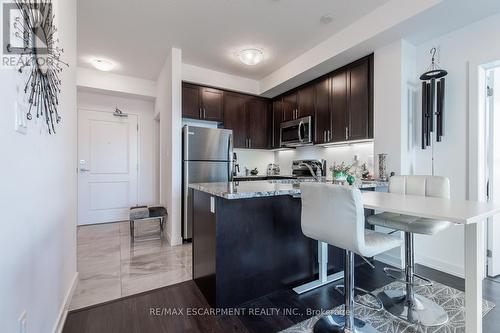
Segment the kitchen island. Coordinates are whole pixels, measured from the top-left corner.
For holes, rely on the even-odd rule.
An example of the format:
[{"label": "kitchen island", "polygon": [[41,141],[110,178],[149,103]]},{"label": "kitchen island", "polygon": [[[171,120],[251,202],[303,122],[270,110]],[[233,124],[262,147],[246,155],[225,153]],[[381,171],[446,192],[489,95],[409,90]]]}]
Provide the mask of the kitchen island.
[{"label": "kitchen island", "polygon": [[[301,209],[299,181],[270,181],[210,183],[191,184],[193,217],[193,278],[212,307],[232,307],[284,288],[290,288],[315,279],[318,275],[318,242],[303,236],[300,225]],[[329,275],[343,270],[343,250],[328,245],[328,260],[327,268]],[[382,184],[375,183],[362,185],[369,191]],[[366,214],[371,214],[371,210],[365,210]]]}]

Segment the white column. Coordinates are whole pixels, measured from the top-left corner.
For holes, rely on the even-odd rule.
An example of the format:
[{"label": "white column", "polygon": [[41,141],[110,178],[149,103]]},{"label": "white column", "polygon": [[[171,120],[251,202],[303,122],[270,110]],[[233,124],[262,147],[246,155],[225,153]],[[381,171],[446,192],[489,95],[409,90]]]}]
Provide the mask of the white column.
[{"label": "white column", "polygon": [[482,286],[484,259],[483,248],[483,235],[481,231],[483,229],[481,224],[470,224],[465,226],[465,242],[464,246],[465,252],[465,321],[466,333],[482,333]]}]

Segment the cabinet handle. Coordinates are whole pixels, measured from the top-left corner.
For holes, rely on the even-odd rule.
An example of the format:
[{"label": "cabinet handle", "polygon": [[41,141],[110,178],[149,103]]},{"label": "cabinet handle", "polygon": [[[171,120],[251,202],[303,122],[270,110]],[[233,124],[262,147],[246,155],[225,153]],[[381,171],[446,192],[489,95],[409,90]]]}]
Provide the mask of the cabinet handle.
[{"label": "cabinet handle", "polygon": [[202,107],[200,107],[199,110],[199,117],[200,119],[203,118],[202,109]]},{"label": "cabinet handle", "polygon": [[332,135],[330,130],[328,130],[328,138],[327,139],[329,143],[332,139]]},{"label": "cabinet handle", "polygon": [[248,139],[249,143],[249,148],[251,148],[251,138]]},{"label": "cabinet handle", "polygon": [[207,109],[203,108],[203,118],[206,118],[206,110]]},{"label": "cabinet handle", "polygon": [[349,136],[349,131],[347,126],[346,125],[345,132],[345,139],[348,140]]},{"label": "cabinet handle", "polygon": [[326,138],[327,132],[328,131],[324,130],[323,141],[324,142],[328,141],[327,140]]}]

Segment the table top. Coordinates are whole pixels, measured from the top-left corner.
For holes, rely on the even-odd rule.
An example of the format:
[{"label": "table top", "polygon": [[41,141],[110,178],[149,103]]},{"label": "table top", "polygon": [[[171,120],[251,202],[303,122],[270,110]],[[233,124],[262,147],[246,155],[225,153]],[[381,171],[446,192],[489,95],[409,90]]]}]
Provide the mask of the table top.
[{"label": "table top", "polygon": [[370,209],[374,209],[382,211],[408,215],[434,219],[444,220],[459,224],[471,224],[480,222],[494,215],[500,213],[500,205],[496,205],[492,203],[429,197],[379,192],[363,192],[364,207]]}]

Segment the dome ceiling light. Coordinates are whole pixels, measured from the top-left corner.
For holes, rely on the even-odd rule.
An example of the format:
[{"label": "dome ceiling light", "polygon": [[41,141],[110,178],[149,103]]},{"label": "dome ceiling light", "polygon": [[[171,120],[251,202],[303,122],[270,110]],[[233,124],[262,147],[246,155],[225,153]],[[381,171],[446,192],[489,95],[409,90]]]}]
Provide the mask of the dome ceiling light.
[{"label": "dome ceiling light", "polygon": [[245,49],[240,51],[238,55],[239,58],[242,63],[246,65],[252,66],[256,65],[261,62],[264,58],[264,55],[262,50],[254,48],[248,48],[250,49]]}]

